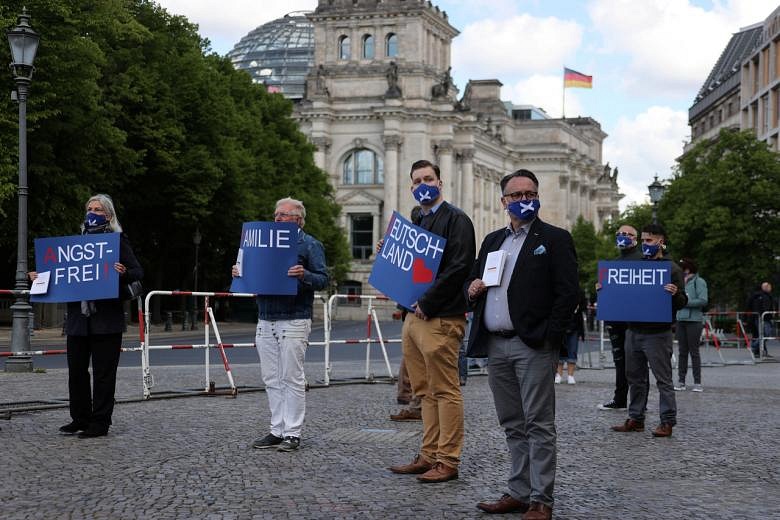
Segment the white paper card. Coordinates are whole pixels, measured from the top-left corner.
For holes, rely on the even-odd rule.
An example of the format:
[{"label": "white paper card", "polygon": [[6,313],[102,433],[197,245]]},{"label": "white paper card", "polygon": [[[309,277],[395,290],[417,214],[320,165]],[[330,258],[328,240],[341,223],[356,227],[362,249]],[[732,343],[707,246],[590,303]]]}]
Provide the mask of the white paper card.
[{"label": "white paper card", "polygon": [[500,285],[507,253],[504,249],[491,252],[487,255],[484,272],[482,278],[484,284],[488,287]]},{"label": "white paper card", "polygon": [[31,287],[30,294],[47,294],[50,277],[50,271],[45,272],[38,272],[36,278],[33,282]]},{"label": "white paper card", "polygon": [[239,249],[237,254],[236,265],[238,272],[238,277],[241,277],[243,273],[242,267],[243,257],[243,249],[239,248]]}]

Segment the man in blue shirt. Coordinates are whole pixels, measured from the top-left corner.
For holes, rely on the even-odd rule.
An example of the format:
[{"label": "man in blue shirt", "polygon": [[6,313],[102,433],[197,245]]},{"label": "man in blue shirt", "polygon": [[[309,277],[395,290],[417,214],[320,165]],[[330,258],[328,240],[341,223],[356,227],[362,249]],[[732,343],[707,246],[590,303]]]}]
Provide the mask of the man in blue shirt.
[{"label": "man in blue shirt", "polygon": [[[271,415],[270,434],[253,442],[253,447],[259,449],[275,448],[279,451],[293,451],[298,449],[305,412],[305,391],[304,358],[310,332],[314,293],[327,287],[329,279],[325,262],[324,248],[320,242],[303,231],[306,213],[303,202],[289,198],[277,201],[274,216],[274,222],[296,222],[299,227],[297,264],[288,269],[287,275],[298,279],[297,295],[258,295],[257,300],[259,318],[257,326],[255,343],[260,359],[262,376],[268,398]],[[234,277],[239,275],[235,265],[232,272]]]}]

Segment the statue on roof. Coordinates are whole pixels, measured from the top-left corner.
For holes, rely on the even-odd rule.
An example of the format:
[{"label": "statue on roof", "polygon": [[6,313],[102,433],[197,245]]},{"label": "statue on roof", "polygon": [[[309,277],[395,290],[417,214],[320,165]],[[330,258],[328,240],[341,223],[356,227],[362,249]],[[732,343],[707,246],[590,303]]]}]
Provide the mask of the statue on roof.
[{"label": "statue on roof", "polygon": [[398,66],[395,61],[391,61],[386,72],[386,77],[388,84],[388,88],[385,94],[385,98],[399,98],[402,94],[400,89],[398,85],[399,77],[398,70]]}]

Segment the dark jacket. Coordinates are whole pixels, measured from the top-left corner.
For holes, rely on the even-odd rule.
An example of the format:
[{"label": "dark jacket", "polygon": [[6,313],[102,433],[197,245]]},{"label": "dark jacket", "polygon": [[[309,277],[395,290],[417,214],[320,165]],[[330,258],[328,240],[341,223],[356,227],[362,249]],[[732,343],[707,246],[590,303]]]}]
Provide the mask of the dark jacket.
[{"label": "dark jacket", "polygon": [[68,302],[67,307],[67,317],[65,329],[67,336],[86,336],[94,334],[115,334],[124,332],[125,321],[123,301],[121,297],[123,293],[122,287],[132,282],[143,278],[143,270],[135,256],[129,241],[125,234],[120,233],[120,262],[126,267],[127,271],[119,276],[120,298],[98,300],[94,301],[96,312],[88,317],[81,314],[81,302]]},{"label": "dark jacket", "polygon": [[[566,331],[578,302],[579,294],[577,262],[574,244],[570,232],[543,222],[537,218],[531,225],[512,273],[508,288],[509,313],[516,333],[531,348],[550,348],[558,350],[562,347]],[[474,315],[469,338],[467,356],[472,357],[487,357],[488,332],[484,325],[483,317],[487,291],[472,303]],[[482,243],[478,257],[464,287],[464,294],[472,280],[482,278],[488,253],[498,250],[509,232],[506,227],[490,233]]]},{"label": "dark jacket", "polygon": [[641,333],[655,333],[670,330],[672,325],[676,320],[676,312],[686,306],[688,299],[685,290],[684,274],[680,266],[667,255],[658,259],[650,259],[646,258],[641,261],[671,261],[671,282],[677,286],[677,291],[672,297],[672,310],[669,322],[629,322],[628,327],[630,330]]},{"label": "dark jacket", "polygon": [[[748,320],[748,324],[747,325],[753,335],[758,336],[758,330],[757,325],[762,313],[768,311],[774,311],[775,309],[774,301],[770,293],[768,293],[759,288],[759,290],[755,291],[748,299],[747,304],[746,302],[747,311],[754,313]],[[770,321],[773,317],[770,315],[765,315],[765,321]]]},{"label": "dark jacket", "polygon": [[414,223],[447,240],[437,275],[432,285],[418,300],[417,305],[428,318],[437,317],[463,316],[468,310],[465,296],[462,290],[463,282],[469,275],[476,253],[474,229],[470,219],[462,210],[444,201],[433,215]]},{"label": "dark jacket", "polygon": [[258,295],[257,300],[259,319],[271,320],[312,319],[314,292],[326,288],[329,280],[323,245],[313,237],[301,230],[298,239],[298,254],[297,263],[305,268],[303,280],[297,280],[297,295]]}]

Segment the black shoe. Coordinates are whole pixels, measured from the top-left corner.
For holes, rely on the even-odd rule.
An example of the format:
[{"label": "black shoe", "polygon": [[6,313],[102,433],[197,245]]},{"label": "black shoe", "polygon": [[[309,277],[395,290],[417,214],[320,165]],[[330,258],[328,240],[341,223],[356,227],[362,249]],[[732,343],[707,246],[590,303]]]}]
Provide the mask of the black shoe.
[{"label": "black shoe", "polygon": [[288,436],[278,445],[277,451],[285,452],[289,452],[294,451],[298,449],[300,444],[300,438],[296,437]]},{"label": "black shoe", "polygon": [[108,434],[108,427],[103,425],[92,424],[80,433],[78,435],[79,438],[92,438],[96,437],[105,436]]},{"label": "black shoe", "polygon": [[612,400],[608,402],[603,404],[598,405],[598,408],[602,410],[610,410],[623,409],[627,408],[626,404],[617,403],[615,400]]},{"label": "black shoe", "polygon": [[262,438],[258,439],[253,442],[252,447],[258,449],[267,449],[275,447],[282,443],[283,439],[274,435],[271,433]]},{"label": "black shoe", "polygon": [[76,433],[87,429],[87,425],[73,421],[71,423],[61,426],[59,429],[60,432],[71,435]]}]

